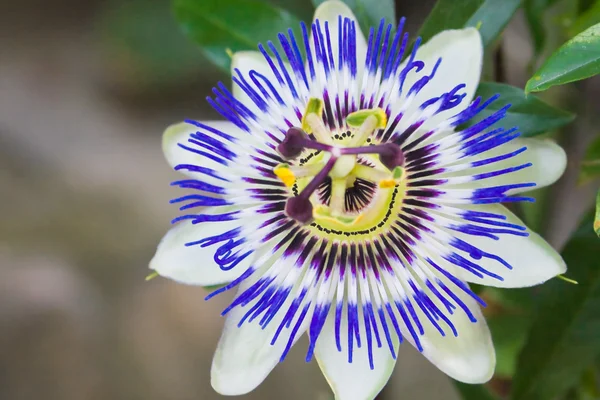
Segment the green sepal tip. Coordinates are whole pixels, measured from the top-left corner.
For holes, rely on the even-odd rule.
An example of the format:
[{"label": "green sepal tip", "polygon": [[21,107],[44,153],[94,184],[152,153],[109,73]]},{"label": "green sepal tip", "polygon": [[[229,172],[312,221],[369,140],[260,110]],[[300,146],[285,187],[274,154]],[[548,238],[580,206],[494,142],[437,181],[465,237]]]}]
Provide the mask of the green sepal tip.
[{"label": "green sepal tip", "polygon": [[557,278],[566,282],[569,283],[577,285],[579,284],[578,282],[563,275],[557,275]]},{"label": "green sepal tip", "polygon": [[151,273],[147,276],[146,275],[145,281],[149,281],[159,276],[158,272],[154,271]]}]

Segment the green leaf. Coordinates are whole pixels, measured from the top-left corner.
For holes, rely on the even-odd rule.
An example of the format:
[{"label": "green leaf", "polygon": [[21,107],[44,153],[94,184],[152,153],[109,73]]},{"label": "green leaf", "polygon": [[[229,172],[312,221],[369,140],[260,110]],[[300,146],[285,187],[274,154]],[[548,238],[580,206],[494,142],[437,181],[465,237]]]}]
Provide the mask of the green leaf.
[{"label": "green leaf", "polygon": [[488,108],[479,113],[469,124],[475,123],[487,117],[508,104],[512,105],[508,111],[507,116],[497,124],[506,128],[518,127],[523,136],[528,137],[534,136],[549,131],[556,129],[570,122],[574,119],[574,115],[568,112],[553,107],[545,103],[538,98],[532,95],[526,95],[521,89],[504,84],[487,82],[479,84],[476,96],[480,96],[484,99],[489,98],[496,94],[500,94],[500,99],[491,104]]},{"label": "green leaf", "polygon": [[438,0],[438,1],[422,26],[418,34],[425,42],[438,33],[444,30],[451,29],[459,29],[467,27],[475,27],[479,29],[481,33],[484,45],[492,43],[498,36],[510,20],[520,5],[522,0],[463,0],[458,7],[456,0]]},{"label": "green leaf", "polygon": [[106,54],[101,58],[109,65],[111,84],[116,84],[121,88],[132,92],[157,90],[162,91],[169,87],[189,82],[198,76],[198,69],[207,62],[202,55],[196,51],[194,45],[187,40],[169,13],[169,4],[162,1],[142,0],[130,0],[126,2],[112,0],[105,3],[96,28],[101,40],[101,48]]},{"label": "green leaf", "polygon": [[595,178],[600,177],[600,137],[597,137],[588,148],[585,156],[581,164],[580,182],[584,183]]},{"label": "green leaf", "polygon": [[314,10],[313,4],[309,1],[287,0],[269,0],[267,1],[275,6],[288,11],[299,18],[309,25],[312,21]]},{"label": "green leaf", "polygon": [[466,0],[462,1],[460,7],[456,7],[456,0],[438,0],[432,10],[419,30],[418,35],[426,42],[436,34],[444,30],[451,29],[459,29],[464,28],[469,19],[475,14],[485,0]]},{"label": "green leaf", "polygon": [[485,386],[481,385],[474,385],[462,383],[463,382],[453,381],[454,384],[457,390],[460,394],[463,400],[497,400],[497,397],[492,394]]},{"label": "green leaf", "polygon": [[600,24],[597,24],[576,36],[556,51],[542,66],[527,83],[525,90],[527,92],[533,92],[542,91],[556,85],[560,85],[588,78],[600,73]]},{"label": "green leaf", "polygon": [[527,338],[527,334],[530,329],[534,304],[535,294],[531,288],[508,289],[502,288],[486,287],[483,295],[488,303],[490,312],[487,313],[486,319],[491,332],[496,353],[496,362],[495,377],[509,379],[513,378],[516,367],[518,356]]},{"label": "green leaf", "polygon": [[512,313],[523,314],[529,313],[533,310],[535,295],[531,288],[509,288],[485,287],[485,297],[490,300],[493,304],[498,303],[503,309],[508,310]]},{"label": "green leaf", "polygon": [[504,313],[506,314],[494,315],[487,318],[487,322],[491,332],[496,353],[496,362],[495,377],[510,378],[514,375],[517,364],[518,355],[526,341],[528,331],[531,325],[531,317],[525,313]]},{"label": "green leaf", "polygon": [[577,382],[587,367],[594,362],[600,353],[600,265],[598,258],[599,241],[590,228],[591,217],[587,217],[579,230],[571,239],[561,254],[569,267],[567,276],[579,282],[576,286],[555,278],[538,289],[538,308],[525,346],[519,357],[519,362],[513,383],[512,400],[543,400],[554,399]]},{"label": "green leaf", "polygon": [[590,365],[583,374],[580,380],[578,387],[578,393],[581,397],[577,397],[582,400],[587,399],[591,400],[600,398],[600,388],[597,381],[597,370],[595,365]]},{"label": "green leaf", "polygon": [[594,4],[598,4],[596,2],[596,0],[579,0],[578,3],[578,11],[579,13],[583,13],[590,9]]},{"label": "green leaf", "polygon": [[524,0],[524,10],[529,30],[534,42],[534,52],[536,56],[543,50],[546,40],[546,35],[543,18],[543,12],[546,8],[549,0]]},{"label": "green leaf", "polygon": [[546,33],[544,25],[544,12],[558,0],[524,0],[524,5],[525,15],[528,23],[529,29],[534,41],[534,49],[536,56],[543,51],[546,41]]},{"label": "green leaf", "polygon": [[569,28],[567,33],[570,37],[575,36],[579,33],[599,23],[600,23],[600,2],[596,3],[590,8],[580,14],[575,21]]},{"label": "green leaf", "polygon": [[478,28],[481,34],[484,45],[490,44],[499,36],[521,4],[522,0],[505,0],[501,1],[495,0],[486,0],[466,23],[465,28],[470,26]]},{"label": "green leaf", "polygon": [[[367,35],[371,27],[378,27],[380,23],[381,19],[385,19],[387,23],[392,23],[394,26],[396,21],[395,12],[394,0],[341,0],[351,8],[355,15],[363,32]],[[316,7],[327,0],[311,0],[315,7]]]},{"label": "green leaf", "polygon": [[174,9],[176,18],[190,37],[201,46],[203,51],[210,60],[223,69],[229,71],[230,61],[227,51],[256,50],[258,43],[265,43],[270,40],[276,42],[278,32],[286,32],[290,28],[294,29],[296,38],[302,37],[298,30],[301,22],[294,16],[286,11],[259,0],[174,0]]},{"label": "green leaf", "polygon": [[596,210],[594,222],[593,226],[594,230],[599,237],[600,237],[600,191],[599,189],[598,194],[596,200]]}]

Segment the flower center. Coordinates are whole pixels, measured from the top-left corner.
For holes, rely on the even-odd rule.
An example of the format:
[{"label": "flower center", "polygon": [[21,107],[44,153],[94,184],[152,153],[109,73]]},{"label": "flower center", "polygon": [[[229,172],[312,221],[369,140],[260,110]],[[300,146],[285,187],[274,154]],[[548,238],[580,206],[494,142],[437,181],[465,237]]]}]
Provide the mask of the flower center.
[{"label": "flower center", "polygon": [[325,127],[322,117],[323,108],[321,99],[310,99],[302,121],[302,127],[293,127],[288,130],[283,141],[277,147],[278,152],[290,163],[278,165],[273,171],[296,195],[287,200],[285,212],[288,216],[304,224],[316,222],[319,226],[333,231],[360,230],[380,221],[394,199],[397,185],[401,184],[404,178],[404,156],[399,146],[395,143],[371,144],[371,138],[376,130],[385,128],[387,121],[385,112],[379,108],[358,111],[348,115],[346,119],[347,131],[341,135],[334,135]]}]

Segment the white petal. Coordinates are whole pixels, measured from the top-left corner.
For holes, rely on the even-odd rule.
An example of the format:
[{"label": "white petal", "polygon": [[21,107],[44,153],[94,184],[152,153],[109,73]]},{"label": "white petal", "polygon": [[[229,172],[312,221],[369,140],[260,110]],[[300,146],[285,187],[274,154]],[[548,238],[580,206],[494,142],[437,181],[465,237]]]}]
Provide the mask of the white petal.
[{"label": "white petal", "polygon": [[[326,20],[328,23],[333,50],[333,58],[337,63],[339,51],[337,43],[338,37],[338,17],[347,18],[355,22],[356,28],[356,44],[357,66],[357,76],[361,78],[364,67],[364,61],[366,57],[367,47],[367,42],[355,16],[350,8],[342,2],[337,0],[330,0],[324,2],[316,8],[313,19],[313,23],[318,19],[324,32]],[[313,56],[315,54],[312,36],[311,33],[310,42]]]},{"label": "white petal", "polygon": [[[478,303],[470,296],[443,277],[440,277],[445,283],[467,306],[478,322],[472,322],[461,308],[457,308],[449,317],[458,332],[458,336],[454,336],[450,329],[445,329],[446,336],[442,336],[427,320],[426,316],[419,310],[425,333],[420,339],[423,349],[423,355],[443,372],[455,380],[471,384],[485,383],[490,380],[493,375],[495,367],[495,352],[490,333]],[[404,337],[413,343],[410,335]],[[434,294],[429,297],[435,299]]]},{"label": "white petal", "polygon": [[[454,108],[442,112],[431,118],[422,126],[421,130],[434,127],[440,122],[462,111],[471,103],[480,80],[483,58],[483,45],[479,31],[473,27],[460,30],[446,30],[436,35],[417,50],[416,59],[425,62],[425,68],[419,73],[413,71],[407,76],[404,88],[406,93],[419,78],[430,73],[439,58],[443,59],[434,77],[417,95],[411,107],[413,111],[425,101],[431,98],[437,97],[453,89],[456,85],[464,83],[466,87],[457,93],[466,93],[465,97],[459,105]],[[405,67],[406,61],[401,67]]]},{"label": "white petal", "polygon": [[[292,301],[292,296],[290,296],[273,319],[263,330],[258,323],[260,318],[251,322],[246,321],[242,326],[238,327],[239,321],[256,302],[256,300],[243,307],[236,307],[228,314],[223,331],[213,361],[211,372],[211,384],[218,393],[225,395],[240,395],[248,393],[258,386],[278,363],[288,342],[289,330],[284,328],[275,344],[271,346],[271,341]],[[295,337],[294,343],[304,332],[311,318],[306,317]],[[241,293],[250,286],[250,282],[243,282],[240,286],[238,293]],[[293,327],[296,321],[293,321],[291,326]]]},{"label": "white petal", "polygon": [[[510,288],[527,287],[540,284],[566,271],[566,265],[559,253],[539,235],[529,230],[529,237],[523,237],[511,235],[500,235],[500,240],[456,233],[458,237],[483,251],[499,256],[512,266],[512,271],[496,261],[484,257],[476,263],[491,272],[504,277],[503,281],[489,277],[480,278],[468,273],[462,273],[464,280],[488,286]],[[508,222],[525,226],[515,215],[503,206],[499,205],[483,205],[473,209],[481,211],[505,215]]]},{"label": "white petal", "polygon": [[[359,348],[355,346],[353,352],[353,362],[349,364],[347,349],[343,344],[341,353],[338,351],[335,340],[334,315],[330,315],[318,339],[315,351],[317,361],[325,377],[335,394],[335,400],[373,400],[387,383],[393,371],[396,361],[392,357],[381,330],[382,347],[380,349],[373,343],[374,370],[370,370],[367,348],[365,343]],[[348,332],[347,318],[344,313],[341,323],[341,333]],[[399,347],[396,333],[390,331],[393,335],[396,355]],[[364,326],[360,324],[362,338],[365,338]],[[393,330],[390,321],[388,327]],[[341,337],[348,337],[343,333]],[[362,312],[359,317],[362,321]]]},{"label": "white petal", "polygon": [[533,163],[530,167],[511,173],[498,176],[480,181],[481,184],[489,187],[516,183],[536,183],[536,187],[516,189],[508,193],[513,194],[533,189],[537,189],[548,186],[556,182],[563,174],[567,165],[567,157],[565,151],[557,144],[551,140],[530,138],[518,138],[504,145],[478,156],[479,159],[485,159],[513,152],[523,147],[527,147],[526,151],[512,158],[480,168],[472,171],[477,173],[495,171],[528,163]]},{"label": "white petal", "polygon": [[[223,165],[214,162],[207,158],[181,148],[178,144],[189,145],[188,140],[190,134],[198,131],[199,128],[191,124],[185,122],[181,122],[170,126],[165,130],[162,140],[162,147],[164,155],[167,161],[173,168],[180,164],[188,164],[212,168],[218,171]],[[203,123],[230,135],[238,137],[242,137],[247,134],[232,123],[228,121],[203,121]],[[201,176],[192,172],[182,171],[187,175],[196,178]],[[201,175],[205,181],[207,175]]]},{"label": "white petal", "polygon": [[[255,51],[240,51],[233,54],[231,65],[231,73],[232,77],[238,77],[234,69],[239,69],[244,78],[248,79],[248,75],[251,70],[253,70],[267,77],[274,85],[277,81],[273,72],[262,53]],[[242,102],[247,107],[251,108],[256,113],[258,109],[250,98],[236,83],[232,83],[232,93],[236,99]]]},{"label": "white petal", "polygon": [[[239,221],[217,222],[206,222],[194,225],[187,221],[182,221],[172,228],[162,239],[153,258],[150,262],[150,268],[160,275],[185,284],[207,286],[219,285],[230,282],[245,272],[250,263],[251,255],[229,271],[224,271],[213,260],[215,246],[202,247],[198,245],[192,246],[185,246],[186,243],[199,240],[203,238],[223,233],[239,225]],[[211,210],[205,210],[208,214]]]}]

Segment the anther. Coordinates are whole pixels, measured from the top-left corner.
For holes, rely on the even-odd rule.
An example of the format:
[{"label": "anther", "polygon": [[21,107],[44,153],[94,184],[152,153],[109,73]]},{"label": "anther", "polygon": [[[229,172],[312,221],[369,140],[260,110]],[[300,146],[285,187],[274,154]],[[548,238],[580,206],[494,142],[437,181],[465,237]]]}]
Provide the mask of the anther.
[{"label": "anther", "polygon": [[313,206],[310,197],[314,192],[327,177],[334,166],[337,160],[335,157],[330,157],[326,164],[312,180],[308,184],[298,196],[287,198],[285,209],[286,215],[304,224],[309,224],[313,219]]},{"label": "anther", "polygon": [[288,187],[292,187],[296,181],[296,177],[294,173],[287,164],[280,164],[275,167],[273,171],[276,176]]},{"label": "anther", "polygon": [[303,224],[310,224],[313,220],[313,205],[308,196],[295,196],[287,199],[285,207],[285,213],[291,218]]},{"label": "anther", "polygon": [[402,151],[399,146],[393,143],[388,143],[381,146],[381,150],[378,152],[381,163],[385,166],[392,172],[396,167],[403,167],[405,160],[404,155]]},{"label": "anther", "polygon": [[277,150],[284,158],[288,159],[292,159],[297,157],[301,154],[305,147],[305,144],[310,140],[307,134],[301,129],[296,127],[291,127],[287,132],[283,141],[277,146]]},{"label": "anther", "polygon": [[374,108],[376,109],[360,110],[349,114],[345,120],[349,127],[358,128],[349,144],[351,147],[363,145],[369,137],[373,134],[376,129],[382,129],[386,127],[387,123],[387,116],[384,110],[380,108]]},{"label": "anther", "polygon": [[322,100],[317,98],[310,98],[309,100],[301,122],[301,126],[304,131],[309,134],[312,134],[318,142],[329,145],[333,144],[330,132],[328,131],[323,122],[322,116],[324,108],[324,104]]}]

